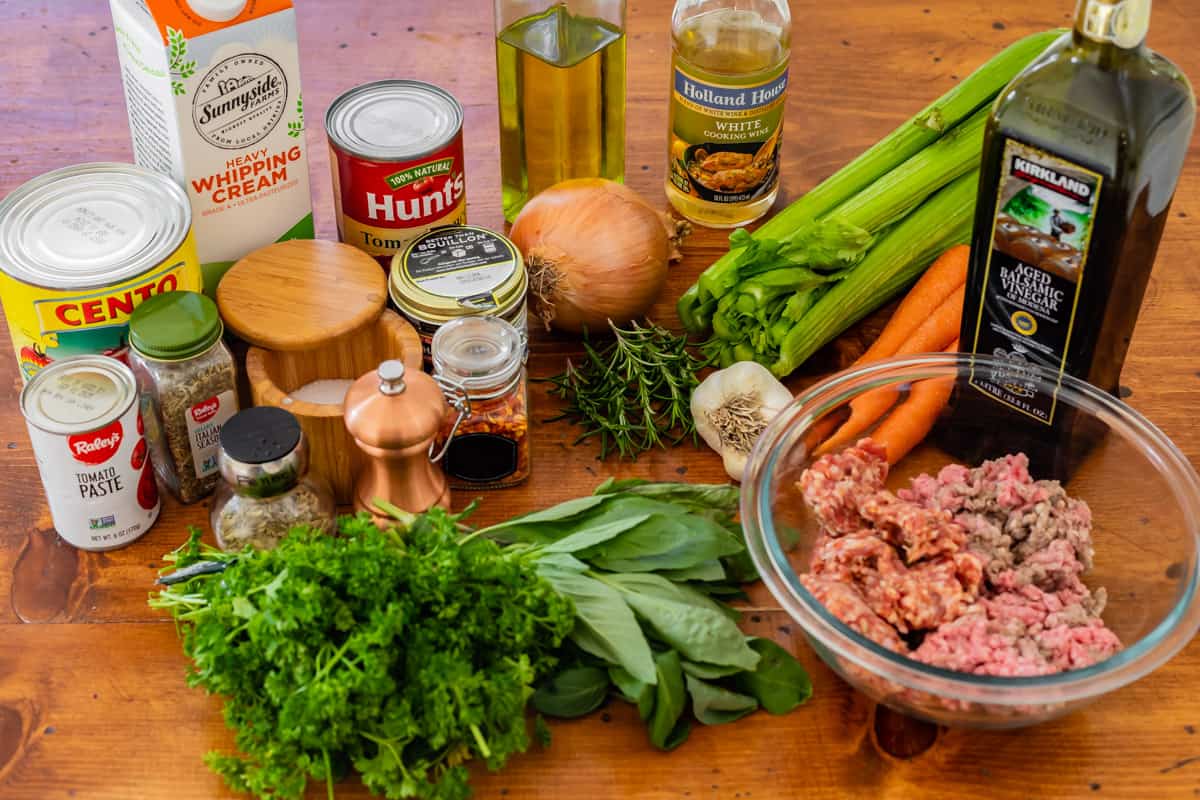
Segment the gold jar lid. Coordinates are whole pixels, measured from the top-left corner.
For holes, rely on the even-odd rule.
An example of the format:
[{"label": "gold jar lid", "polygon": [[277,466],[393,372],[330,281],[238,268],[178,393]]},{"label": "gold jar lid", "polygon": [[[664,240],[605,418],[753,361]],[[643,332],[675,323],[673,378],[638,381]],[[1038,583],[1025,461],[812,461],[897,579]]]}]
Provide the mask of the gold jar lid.
[{"label": "gold jar lid", "polygon": [[477,226],[455,225],[432,229],[411,242],[392,258],[389,285],[390,298],[405,315],[436,324],[440,324],[459,317],[477,314],[503,316],[515,307],[524,304],[527,287],[527,278],[522,256],[514,244],[501,234]]}]

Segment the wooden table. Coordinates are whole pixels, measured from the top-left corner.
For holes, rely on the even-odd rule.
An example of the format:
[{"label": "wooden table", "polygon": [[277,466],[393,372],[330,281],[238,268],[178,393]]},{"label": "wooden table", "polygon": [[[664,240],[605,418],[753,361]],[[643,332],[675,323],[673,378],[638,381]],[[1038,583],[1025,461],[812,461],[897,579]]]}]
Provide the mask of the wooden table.
[{"label": "wooden table", "polygon": [[[807,706],[784,718],[759,714],[728,727],[697,728],[684,748],[668,755],[653,751],[629,707],[618,702],[582,721],[555,724],[552,749],[518,757],[499,775],[477,771],[473,783],[480,798],[818,798],[1000,795],[1018,797],[1190,797],[1200,794],[1200,645],[1193,644],[1154,675],[1058,722],[1011,734],[940,730],[876,708],[823,668],[791,620],[760,590],[747,616],[747,629],[792,647],[812,673],[816,694]],[[184,686],[185,663],[171,626],[145,604],[161,555],[181,542],[188,524],[206,525],[206,508],[167,505],[156,528],[134,545],[109,553],[79,552],[59,541],[51,526],[17,401],[20,383],[12,358],[0,352],[0,796],[10,800],[171,798],[184,800],[230,796],[200,759],[206,750],[230,746],[216,700]],[[797,197],[1018,36],[1068,22],[1072,1],[845,0],[835,3],[793,3],[795,47],[784,154],[783,201]],[[320,121],[333,96],[354,84],[397,75],[444,85],[465,103],[470,219],[490,227],[501,224],[490,0],[298,0],[308,136],[318,232],[334,237],[327,151]],[[0,0],[0,195],[50,169],[74,162],[132,158],[111,22],[104,0]],[[1124,375],[1128,401],[1158,423],[1194,461],[1200,457],[1200,427],[1192,421],[1200,400],[1200,366],[1193,343],[1200,340],[1200,153],[1194,152],[1185,170]],[[687,448],[652,454],[634,464],[600,463],[591,449],[570,447],[574,431],[559,424],[536,426],[534,476],[524,488],[489,494],[478,519],[488,521],[588,492],[604,475],[712,481],[725,479],[716,456]],[[661,204],[671,0],[633,0],[630,7],[627,182]],[[1189,0],[1157,0],[1151,43],[1200,78],[1199,26]],[[692,238],[654,317],[674,325],[673,299],[722,249],[724,236],[702,230]],[[539,335],[530,366],[536,376],[557,372],[575,343]],[[830,369],[860,348],[861,330],[824,356],[819,368]],[[546,416],[554,403],[538,393],[534,415]],[[338,788],[340,797],[366,796],[356,783]]]}]

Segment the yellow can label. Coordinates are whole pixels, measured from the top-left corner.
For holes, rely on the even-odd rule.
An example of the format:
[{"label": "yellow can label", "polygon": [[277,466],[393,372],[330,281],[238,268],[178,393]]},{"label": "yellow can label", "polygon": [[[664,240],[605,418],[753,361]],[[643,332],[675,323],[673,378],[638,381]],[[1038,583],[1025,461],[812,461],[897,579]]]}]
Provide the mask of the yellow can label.
[{"label": "yellow can label", "polygon": [[27,381],[41,369],[55,360],[83,354],[102,354],[123,358],[127,345],[128,320],[134,309],[148,298],[169,291],[202,291],[202,278],[193,237],[190,230],[183,243],[158,266],[129,280],[105,288],[62,291],[31,285],[0,272],[0,296],[23,380]]}]

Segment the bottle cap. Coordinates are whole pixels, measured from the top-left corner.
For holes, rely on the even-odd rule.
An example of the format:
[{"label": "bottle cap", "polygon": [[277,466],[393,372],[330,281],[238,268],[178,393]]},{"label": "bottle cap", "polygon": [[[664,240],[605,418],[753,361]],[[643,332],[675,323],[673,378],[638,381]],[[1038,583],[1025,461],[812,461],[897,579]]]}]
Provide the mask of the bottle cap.
[{"label": "bottle cap", "polygon": [[292,488],[308,468],[307,452],[299,422],[289,411],[272,406],[260,406],[239,411],[221,427],[219,465],[222,477],[240,493],[256,497],[270,496]]},{"label": "bottle cap", "polygon": [[129,321],[129,343],[137,352],[151,359],[165,361],[184,360],[206,352],[221,338],[223,328],[216,304],[206,296],[195,292],[178,291],[152,296],[134,310]]}]

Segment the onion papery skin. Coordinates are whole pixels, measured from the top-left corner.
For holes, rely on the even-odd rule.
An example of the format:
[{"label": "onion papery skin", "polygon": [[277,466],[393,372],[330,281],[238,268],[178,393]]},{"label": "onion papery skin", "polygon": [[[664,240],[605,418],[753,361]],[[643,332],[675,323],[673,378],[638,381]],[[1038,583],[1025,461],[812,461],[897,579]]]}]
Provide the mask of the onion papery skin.
[{"label": "onion papery skin", "polygon": [[666,285],[672,246],[662,216],[634,191],[621,184],[599,178],[566,180],[538,194],[526,204],[510,230],[510,237],[524,255],[529,273],[532,311],[548,325],[569,333],[607,330],[609,319],[620,326],[645,315]]}]

